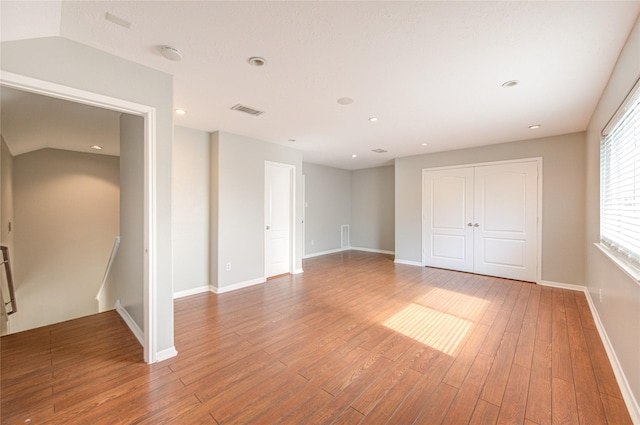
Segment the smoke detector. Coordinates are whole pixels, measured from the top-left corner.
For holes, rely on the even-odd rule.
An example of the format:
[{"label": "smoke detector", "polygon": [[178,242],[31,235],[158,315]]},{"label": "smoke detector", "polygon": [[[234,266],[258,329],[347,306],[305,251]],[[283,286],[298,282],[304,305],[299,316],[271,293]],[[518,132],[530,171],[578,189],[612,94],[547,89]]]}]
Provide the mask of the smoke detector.
[{"label": "smoke detector", "polygon": [[163,57],[172,61],[180,61],[182,57],[182,53],[176,48],[171,46],[165,45],[164,46],[160,46],[160,52]]}]

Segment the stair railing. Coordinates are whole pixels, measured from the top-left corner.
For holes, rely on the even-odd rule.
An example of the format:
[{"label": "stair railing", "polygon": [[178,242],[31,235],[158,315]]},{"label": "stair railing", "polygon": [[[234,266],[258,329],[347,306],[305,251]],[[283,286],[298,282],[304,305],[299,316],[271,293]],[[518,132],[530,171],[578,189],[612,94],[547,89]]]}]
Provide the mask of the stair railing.
[{"label": "stair railing", "polygon": [[5,305],[11,305],[11,311],[6,313],[8,316],[17,312],[17,306],[13,281],[10,263],[9,258],[9,251],[8,247],[4,246],[0,246],[0,249],[2,253],[2,261],[0,264],[4,266],[8,288],[9,295],[10,301],[5,303]]},{"label": "stair railing", "polygon": [[112,267],[114,263],[118,250],[120,242],[121,237],[117,236],[115,239],[110,256],[104,275],[102,283],[96,296],[96,300],[98,301],[98,311],[101,312],[105,311],[109,308],[106,303],[105,290],[108,283]]}]

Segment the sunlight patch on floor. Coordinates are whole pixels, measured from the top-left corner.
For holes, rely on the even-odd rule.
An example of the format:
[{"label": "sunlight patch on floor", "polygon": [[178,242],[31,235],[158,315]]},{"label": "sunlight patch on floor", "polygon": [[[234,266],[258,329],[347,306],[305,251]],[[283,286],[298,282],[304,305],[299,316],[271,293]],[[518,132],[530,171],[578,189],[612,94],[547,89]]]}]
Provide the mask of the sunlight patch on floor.
[{"label": "sunlight patch on floor", "polygon": [[435,310],[449,313],[461,318],[472,321],[478,321],[484,313],[489,303],[485,300],[481,298],[466,294],[441,288],[434,288],[423,296],[415,300],[416,303]]},{"label": "sunlight patch on floor", "polygon": [[456,351],[474,323],[421,305],[411,304],[384,322],[383,325],[390,329],[416,340],[448,355],[454,355]]}]

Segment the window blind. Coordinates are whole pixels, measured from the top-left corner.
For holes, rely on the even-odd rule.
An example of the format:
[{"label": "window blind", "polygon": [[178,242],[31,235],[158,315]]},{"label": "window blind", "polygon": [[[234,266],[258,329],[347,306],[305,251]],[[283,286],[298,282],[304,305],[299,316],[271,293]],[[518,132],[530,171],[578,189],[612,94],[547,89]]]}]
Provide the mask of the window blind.
[{"label": "window blind", "polygon": [[640,86],[636,85],[621,107],[603,131],[600,156],[601,185],[600,200],[601,204],[600,219],[600,242],[612,251],[616,257],[640,271]]}]

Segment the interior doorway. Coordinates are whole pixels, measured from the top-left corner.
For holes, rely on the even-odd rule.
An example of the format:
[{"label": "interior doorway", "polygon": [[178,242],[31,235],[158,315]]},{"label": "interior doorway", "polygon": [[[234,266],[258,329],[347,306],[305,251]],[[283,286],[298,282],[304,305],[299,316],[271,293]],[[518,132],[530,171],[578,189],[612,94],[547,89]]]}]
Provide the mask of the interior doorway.
[{"label": "interior doorway", "polygon": [[143,198],[138,207],[141,209],[142,243],[144,250],[140,255],[141,281],[142,298],[140,308],[140,321],[129,320],[125,316],[128,309],[118,310],[143,346],[145,362],[150,363],[157,361],[158,355],[155,345],[157,331],[154,296],[156,283],[156,275],[154,267],[157,262],[157,252],[155,244],[156,236],[155,224],[156,220],[156,208],[154,202],[156,179],[155,171],[156,121],[156,112],[155,108],[70,87],[11,73],[4,72],[0,78],[0,85],[11,88],[39,94],[82,104],[94,106],[142,117],[142,156],[137,165],[141,172],[139,176],[143,190]]},{"label": "interior doorway", "polygon": [[99,307],[96,298],[115,239],[119,235],[120,197],[120,112],[95,107],[0,86],[2,118],[2,198],[0,244],[9,247],[20,309],[8,319],[8,333],[14,333],[98,313]]}]

